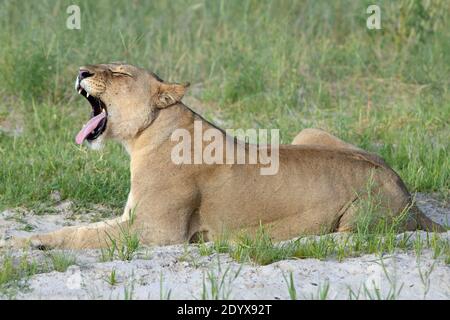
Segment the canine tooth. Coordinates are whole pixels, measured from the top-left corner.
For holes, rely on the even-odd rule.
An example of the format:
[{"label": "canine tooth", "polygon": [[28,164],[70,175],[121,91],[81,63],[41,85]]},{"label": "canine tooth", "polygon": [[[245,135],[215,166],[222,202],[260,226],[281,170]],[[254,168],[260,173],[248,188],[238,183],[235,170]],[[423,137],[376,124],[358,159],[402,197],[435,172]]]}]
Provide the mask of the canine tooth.
[{"label": "canine tooth", "polygon": [[81,87],[78,91],[78,92],[80,95],[82,91]]},{"label": "canine tooth", "polygon": [[89,97],[89,93],[86,93],[86,97],[88,98]]}]

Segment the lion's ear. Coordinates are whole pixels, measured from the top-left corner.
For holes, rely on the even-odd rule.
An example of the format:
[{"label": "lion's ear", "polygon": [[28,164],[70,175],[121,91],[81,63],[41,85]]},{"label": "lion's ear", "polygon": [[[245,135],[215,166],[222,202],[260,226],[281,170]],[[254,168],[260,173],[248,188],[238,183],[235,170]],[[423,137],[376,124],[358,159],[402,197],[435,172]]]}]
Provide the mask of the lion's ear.
[{"label": "lion's ear", "polygon": [[154,101],[155,105],[159,108],[164,108],[177,103],[181,101],[186,92],[186,91],[190,84],[188,83],[184,84],[159,82],[156,94],[154,96]]}]

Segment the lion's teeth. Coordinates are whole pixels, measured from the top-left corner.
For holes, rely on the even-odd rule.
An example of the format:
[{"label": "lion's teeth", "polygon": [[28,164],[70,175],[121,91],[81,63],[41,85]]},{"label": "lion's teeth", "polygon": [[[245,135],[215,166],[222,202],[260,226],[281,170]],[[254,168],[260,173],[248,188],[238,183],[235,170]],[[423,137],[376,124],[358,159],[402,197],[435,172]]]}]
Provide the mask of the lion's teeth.
[{"label": "lion's teeth", "polygon": [[80,95],[82,91],[81,87],[78,91],[78,92]]},{"label": "lion's teeth", "polygon": [[89,97],[89,93],[86,93],[86,97],[88,98]]}]

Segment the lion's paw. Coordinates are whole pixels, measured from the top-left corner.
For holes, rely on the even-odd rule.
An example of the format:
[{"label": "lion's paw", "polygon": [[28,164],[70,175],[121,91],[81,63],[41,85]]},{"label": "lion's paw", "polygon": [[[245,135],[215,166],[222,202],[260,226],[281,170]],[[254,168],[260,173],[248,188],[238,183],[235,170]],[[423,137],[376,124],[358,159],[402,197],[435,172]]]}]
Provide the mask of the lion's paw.
[{"label": "lion's paw", "polygon": [[13,236],[13,237],[9,238],[11,239],[0,241],[0,247],[18,249],[25,249],[29,248],[34,249],[39,249],[43,246],[40,240],[33,237],[27,238]]}]

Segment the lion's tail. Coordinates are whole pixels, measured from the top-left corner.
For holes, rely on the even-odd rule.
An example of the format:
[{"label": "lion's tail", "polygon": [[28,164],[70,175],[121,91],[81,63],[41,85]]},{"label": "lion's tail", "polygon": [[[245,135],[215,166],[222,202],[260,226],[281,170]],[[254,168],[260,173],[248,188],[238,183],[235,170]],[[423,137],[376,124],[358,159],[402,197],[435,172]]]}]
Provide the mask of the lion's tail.
[{"label": "lion's tail", "polygon": [[423,230],[429,232],[446,232],[447,228],[433,221],[429,218],[414,204],[413,205],[410,210],[411,211],[417,223],[416,229]]}]

